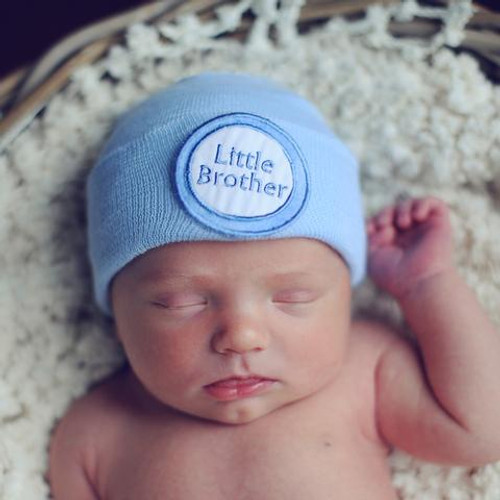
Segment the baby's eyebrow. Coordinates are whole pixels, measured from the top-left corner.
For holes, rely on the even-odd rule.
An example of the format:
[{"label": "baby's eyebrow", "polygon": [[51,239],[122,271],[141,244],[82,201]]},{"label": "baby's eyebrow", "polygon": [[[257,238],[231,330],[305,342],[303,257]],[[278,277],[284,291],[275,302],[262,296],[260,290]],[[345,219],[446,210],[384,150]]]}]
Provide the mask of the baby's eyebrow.
[{"label": "baby's eyebrow", "polygon": [[193,276],[185,274],[157,273],[148,273],[139,278],[140,284],[151,285],[158,285],[160,284],[164,285],[179,286],[192,284],[193,282],[198,281],[196,276]]},{"label": "baby's eyebrow", "polygon": [[270,279],[275,280],[298,280],[296,281],[302,280],[306,278],[310,278],[313,274],[312,272],[300,271],[284,271],[282,272],[277,272],[270,275]]},{"label": "baby's eyebrow", "polygon": [[[167,287],[178,288],[200,286],[208,286],[214,283],[218,275],[205,272],[184,273],[163,271],[164,272],[149,272],[137,278],[142,285],[154,287]],[[300,286],[306,284],[312,280],[315,281],[321,273],[313,270],[308,271],[296,270],[284,270],[258,276],[253,275],[253,279],[254,283],[258,281],[268,286]]]}]

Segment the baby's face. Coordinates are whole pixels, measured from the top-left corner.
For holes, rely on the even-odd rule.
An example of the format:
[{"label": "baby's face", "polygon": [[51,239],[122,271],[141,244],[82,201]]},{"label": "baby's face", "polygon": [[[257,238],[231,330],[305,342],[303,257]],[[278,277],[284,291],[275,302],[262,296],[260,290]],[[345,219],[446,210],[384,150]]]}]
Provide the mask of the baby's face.
[{"label": "baby's face", "polygon": [[316,392],[334,379],[343,362],[350,322],[350,277],[345,263],[332,249],[319,241],[298,238],[247,242],[205,242],[172,244],[148,252],[134,261],[118,274],[113,284],[112,299],[118,334],[122,341],[134,373],[148,391],[164,404],[195,416],[225,423],[246,423]]}]

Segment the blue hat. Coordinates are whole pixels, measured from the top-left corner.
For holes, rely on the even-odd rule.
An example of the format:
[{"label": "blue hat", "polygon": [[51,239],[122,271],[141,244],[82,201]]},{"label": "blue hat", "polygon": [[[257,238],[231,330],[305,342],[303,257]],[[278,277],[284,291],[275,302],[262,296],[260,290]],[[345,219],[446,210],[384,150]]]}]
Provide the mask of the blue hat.
[{"label": "blue hat", "polygon": [[183,80],[150,98],[127,114],[120,120],[91,173],[87,184],[89,249],[97,304],[110,315],[109,286],[114,276],[133,259],[149,250],[169,243],[208,240],[224,241],[302,237],[320,240],[334,248],[347,261],[353,286],[363,280],[366,264],[366,242],[357,163],[347,148],[332,132],[316,108],[303,98],[267,80],[247,75],[223,73],[207,73]]}]

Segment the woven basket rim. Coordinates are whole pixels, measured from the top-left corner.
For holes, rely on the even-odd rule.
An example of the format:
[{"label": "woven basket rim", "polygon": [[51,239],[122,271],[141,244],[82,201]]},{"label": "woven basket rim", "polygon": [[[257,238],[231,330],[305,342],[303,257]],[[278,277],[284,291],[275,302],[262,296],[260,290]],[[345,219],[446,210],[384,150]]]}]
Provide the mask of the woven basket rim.
[{"label": "woven basket rim", "polygon": [[[182,14],[193,13],[208,17],[214,15],[215,9],[225,4],[234,3],[234,0],[162,0],[145,4],[90,24],[66,36],[50,48],[32,64],[15,70],[0,80],[0,150],[21,132],[45,106],[49,99],[68,83],[72,73],[79,67],[93,63],[105,55],[110,47],[121,40],[127,28],[136,23],[158,24],[171,21]],[[464,39],[458,49],[467,51],[479,59],[486,74],[495,83],[500,82],[500,5],[497,13],[475,1],[476,12],[466,26]],[[336,16],[362,15],[371,6],[397,4],[402,0],[307,0],[300,13],[299,28],[305,29]],[[398,37],[427,38],[439,31],[439,22],[427,18],[413,20],[408,22],[394,21],[389,24],[389,32]],[[419,1],[422,5],[436,7],[446,6],[447,0]],[[248,32],[251,22],[246,21],[248,25],[239,27],[240,36]],[[234,36],[234,31],[226,36]]]}]

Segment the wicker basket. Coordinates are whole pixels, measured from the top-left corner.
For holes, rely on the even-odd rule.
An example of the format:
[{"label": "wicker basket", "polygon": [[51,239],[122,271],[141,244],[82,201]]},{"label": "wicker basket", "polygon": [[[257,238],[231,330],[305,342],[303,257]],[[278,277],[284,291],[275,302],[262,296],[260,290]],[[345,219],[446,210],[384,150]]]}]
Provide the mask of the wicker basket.
[{"label": "wicker basket", "polygon": [[[72,73],[80,66],[92,63],[105,54],[111,45],[120,41],[127,27],[138,22],[155,24],[169,21],[182,14],[195,13],[204,18],[214,17],[214,9],[229,3],[235,3],[230,0],[164,0],[145,5],[88,26],[63,39],[33,64],[15,71],[0,81],[0,149],[17,135],[44,107],[49,98],[66,85]],[[475,55],[489,78],[496,82],[500,81],[500,14],[486,7],[484,2],[475,2],[477,10],[467,26],[464,40],[456,50],[465,50]],[[401,0],[307,0],[301,11],[299,21],[299,30],[304,31],[335,16],[361,17],[367,8],[375,4],[396,4]],[[440,21],[428,19],[415,19],[410,22],[392,22],[389,27],[392,34],[399,37],[429,38],[440,29]],[[226,36],[244,38],[254,20],[250,14],[245,16],[239,28]],[[433,7],[442,7],[447,1],[434,0],[420,3]]]}]

